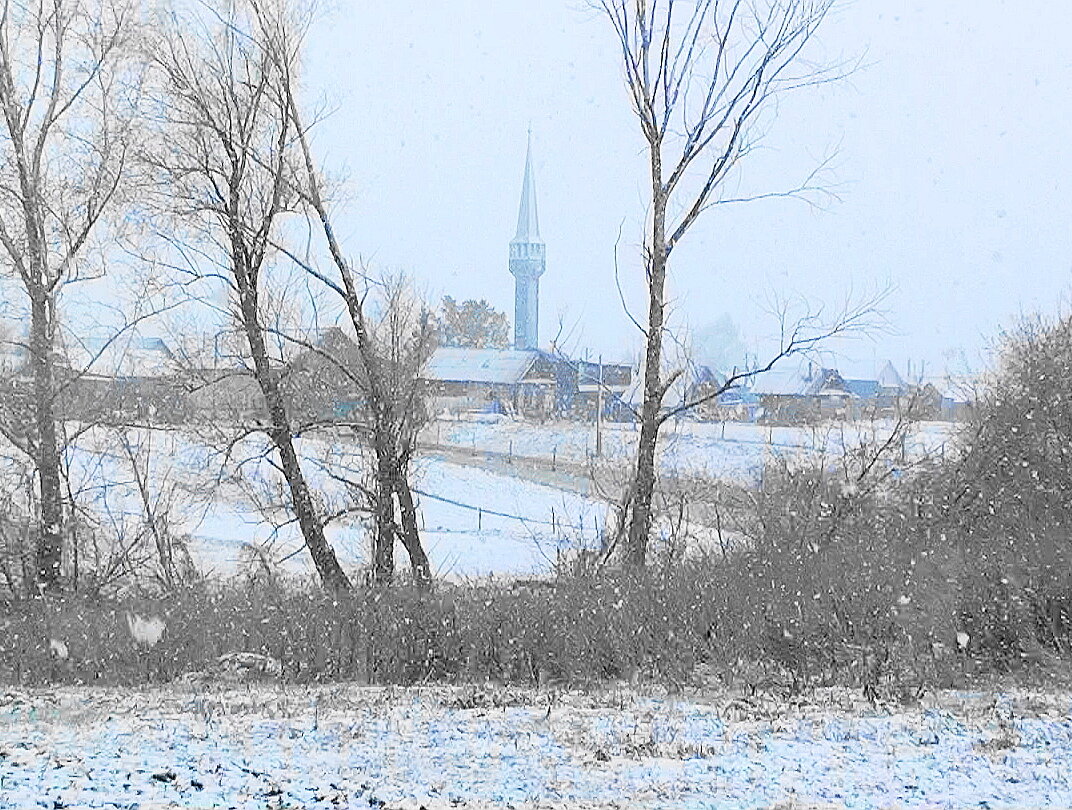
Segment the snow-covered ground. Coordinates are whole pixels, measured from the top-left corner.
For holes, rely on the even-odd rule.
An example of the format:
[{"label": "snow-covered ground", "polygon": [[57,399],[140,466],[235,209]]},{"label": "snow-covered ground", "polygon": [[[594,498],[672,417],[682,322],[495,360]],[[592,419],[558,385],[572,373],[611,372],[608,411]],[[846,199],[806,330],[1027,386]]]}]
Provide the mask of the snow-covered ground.
[{"label": "snow-covered ground", "polygon": [[191,808],[454,808],[1007,808],[1072,807],[1072,719],[1069,696],[943,694],[914,710],[872,710],[850,702],[844,693],[821,695],[809,704],[707,697],[702,700],[654,699],[617,691],[586,695],[496,691],[467,688],[381,689],[339,686],[313,688],[265,686],[226,690],[177,686],[144,691],[63,688],[46,692],[10,691],[0,696],[0,808],[62,807]]},{"label": "snow-covered ground", "polygon": [[[838,454],[844,446],[852,446],[863,440],[884,440],[893,428],[892,422],[828,423],[812,427],[779,427],[730,422],[724,423],[683,420],[667,423],[660,435],[661,462],[664,468],[743,480],[752,480],[771,454]],[[426,442],[515,455],[585,462],[595,453],[595,424],[572,422],[537,423],[505,417],[436,421],[425,430],[423,437]],[[956,427],[948,423],[919,423],[911,430],[906,452],[913,457],[938,452]],[[606,422],[603,426],[602,450],[605,459],[629,458],[637,445],[637,425]]]},{"label": "snow-covered ground", "polygon": [[607,506],[599,501],[538,484],[428,457],[415,464],[415,485],[421,490],[418,496],[423,522],[423,540],[434,567],[442,574],[468,576],[496,573],[531,574],[546,572],[555,561],[557,549],[596,544],[598,533],[607,521]]},{"label": "snow-covered ground", "polygon": [[[235,445],[221,475],[222,455],[188,431],[134,429],[119,431],[96,427],[81,435],[67,453],[70,482],[77,501],[94,515],[106,537],[121,538],[124,545],[140,542],[148,558],[154,553],[147,534],[146,509],[137,481],[145,482],[152,511],[175,536],[187,536],[194,563],[207,574],[228,576],[242,570],[257,556],[296,576],[313,573],[297,527],[278,505],[287,500],[262,438],[250,437]],[[537,464],[509,465],[476,452],[422,453],[413,466],[422,532],[433,567],[440,576],[533,575],[548,572],[561,548],[595,544],[607,520],[607,504],[578,487],[557,486]],[[889,424],[797,428],[681,421],[666,425],[661,445],[664,468],[746,480],[753,479],[772,454],[835,453],[871,430],[881,438]],[[426,443],[541,459],[562,461],[557,472],[589,484],[583,462],[594,449],[594,426],[573,422],[536,424],[519,420],[436,421],[422,436]],[[367,466],[352,438],[322,434],[299,440],[311,486],[326,513],[343,512],[354,503],[343,485],[328,472],[360,476]],[[367,531],[356,514],[331,522],[326,533],[345,567],[354,570],[367,562]],[[604,453],[608,459],[626,461],[636,444],[635,425],[605,424]],[[949,436],[949,425],[933,424],[917,427],[907,452],[914,455],[938,449]],[[4,473],[4,497],[17,497],[23,478]]]},{"label": "snow-covered ground", "polygon": [[[125,434],[94,428],[67,452],[73,489],[112,532],[129,540],[145,528],[145,511],[130,458],[140,463],[156,516],[165,517],[171,533],[188,536],[192,560],[206,573],[229,576],[249,563],[255,551],[293,575],[313,573],[298,527],[281,508],[265,509],[265,503],[282,503],[285,497],[279,489],[279,476],[266,459],[262,440],[248,439],[234,448],[229,468],[242,470],[244,485],[219,472],[219,462],[196,438],[178,431],[129,430]],[[432,453],[417,459],[412,469],[422,535],[434,571],[440,576],[531,575],[548,572],[559,549],[594,543],[606,520],[607,504],[560,489],[451,462]],[[366,463],[351,439],[323,437],[304,437],[299,443],[311,487],[330,513],[353,504],[344,486],[327,472],[359,476]],[[333,522],[325,530],[344,567],[352,570],[367,562],[367,531],[357,516]]]},{"label": "snow-covered ground", "polygon": [[[532,575],[547,572],[555,561],[557,549],[595,543],[598,530],[606,523],[606,505],[594,500],[516,478],[502,476],[432,457],[420,459],[413,468],[422,538],[434,572],[441,577],[478,577],[486,575]],[[215,500],[183,528],[193,537],[194,558],[218,573],[232,574],[247,556],[249,544],[268,549],[272,560],[288,558],[283,567],[292,574],[312,573],[308,557],[302,550],[303,541],[296,524],[272,525],[246,506],[229,499]],[[357,521],[329,525],[327,535],[344,567],[351,569],[367,563],[367,533]]]}]

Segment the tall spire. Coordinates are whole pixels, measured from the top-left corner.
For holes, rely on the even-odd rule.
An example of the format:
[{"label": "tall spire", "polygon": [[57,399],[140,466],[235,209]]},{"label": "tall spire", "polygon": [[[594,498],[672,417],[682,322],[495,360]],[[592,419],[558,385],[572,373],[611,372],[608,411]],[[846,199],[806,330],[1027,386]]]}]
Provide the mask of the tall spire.
[{"label": "tall spire", "polygon": [[539,280],[545,269],[546,249],[539,233],[535,187],[532,165],[532,140],[530,126],[522,191],[518,219],[517,232],[509,247],[509,268],[515,279],[514,347],[520,350],[538,349],[539,303]]},{"label": "tall spire", "polygon": [[528,133],[528,139],[523,184],[518,217],[517,230],[513,241],[519,243],[526,243],[530,244],[541,243],[539,231],[537,203],[534,177],[532,167],[532,131],[530,126]]}]

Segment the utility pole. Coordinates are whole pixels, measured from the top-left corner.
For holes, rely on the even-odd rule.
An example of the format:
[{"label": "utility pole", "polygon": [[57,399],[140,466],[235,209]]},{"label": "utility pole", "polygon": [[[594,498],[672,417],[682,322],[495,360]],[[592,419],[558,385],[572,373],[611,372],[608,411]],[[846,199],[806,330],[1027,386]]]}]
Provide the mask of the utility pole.
[{"label": "utility pole", "polygon": [[603,371],[602,354],[599,357],[597,393],[596,400],[596,441],[595,454],[598,459],[602,456],[602,419],[603,397]]}]

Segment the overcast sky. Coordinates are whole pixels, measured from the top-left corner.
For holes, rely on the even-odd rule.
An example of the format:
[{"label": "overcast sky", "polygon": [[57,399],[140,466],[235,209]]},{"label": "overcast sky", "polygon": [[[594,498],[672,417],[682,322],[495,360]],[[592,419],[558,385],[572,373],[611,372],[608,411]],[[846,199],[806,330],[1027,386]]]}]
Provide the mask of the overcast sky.
[{"label": "overcast sky", "polygon": [[[1072,4],[1047,0],[862,0],[844,5],[819,34],[817,55],[827,59],[863,57],[866,65],[844,83],[802,91],[781,103],[761,152],[749,156],[739,182],[753,192],[792,186],[833,150],[837,155],[830,180],[841,198],[817,210],[795,199],[717,208],[705,215],[673,257],[670,282],[677,323],[700,329],[728,312],[759,351],[777,326],[763,308],[772,293],[803,296],[835,306],[848,295],[893,286],[885,306],[896,333],[838,347],[840,365],[860,372],[888,356],[903,370],[910,357],[934,370],[962,351],[975,366],[986,342],[1025,311],[1056,313],[1068,296],[1072,267],[1070,183],[1072,88]],[[310,39],[309,87],[323,89],[334,110],[317,135],[325,163],[348,180],[344,233],[350,250],[381,266],[413,274],[432,296],[483,297],[512,316],[513,280],[507,269],[508,244],[516,224],[527,128],[533,128],[541,232],[547,244],[547,271],[541,282],[541,342],[547,344],[563,323],[573,349],[623,359],[635,356],[640,339],[620,303],[614,280],[614,245],[621,231],[620,272],[628,304],[642,312],[642,274],[637,247],[642,237],[646,176],[640,136],[623,87],[612,31],[582,0],[365,0],[359,4],[340,1]]]}]

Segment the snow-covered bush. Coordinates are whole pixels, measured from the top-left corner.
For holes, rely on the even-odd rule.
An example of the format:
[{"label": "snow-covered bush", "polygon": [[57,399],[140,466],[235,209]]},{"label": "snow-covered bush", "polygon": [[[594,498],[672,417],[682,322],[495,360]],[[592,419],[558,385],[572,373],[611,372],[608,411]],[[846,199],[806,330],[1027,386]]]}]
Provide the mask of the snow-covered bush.
[{"label": "snow-covered bush", "polygon": [[728,595],[723,612],[742,628],[736,632],[717,630],[724,646],[730,646],[737,659],[761,666],[758,674],[797,687],[826,683],[852,683],[873,691],[882,683],[899,692],[925,682],[949,681],[957,664],[951,654],[959,627],[954,588],[961,561],[928,522],[921,485],[936,459],[906,457],[903,451],[905,434],[913,429],[913,414],[907,411],[893,428],[880,432],[857,431],[858,439],[820,457],[771,458],[757,487],[722,488],[720,512],[725,527],[738,539],[723,564],[734,574],[727,578]]},{"label": "snow-covered bush", "polygon": [[975,651],[1013,666],[1019,660],[1049,653],[1072,654],[1072,317],[1052,322],[1035,319],[1004,335],[996,370],[980,386],[973,415],[961,429],[956,457],[948,459],[933,481],[935,520],[964,561],[965,576],[959,581],[959,606]]}]

